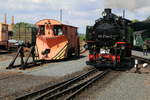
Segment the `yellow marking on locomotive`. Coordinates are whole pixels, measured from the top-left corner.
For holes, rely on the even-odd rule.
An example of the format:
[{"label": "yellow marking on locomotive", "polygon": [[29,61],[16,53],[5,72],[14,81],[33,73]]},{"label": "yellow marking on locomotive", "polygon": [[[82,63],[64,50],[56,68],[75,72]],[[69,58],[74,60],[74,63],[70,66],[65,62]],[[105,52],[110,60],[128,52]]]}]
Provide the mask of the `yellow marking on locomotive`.
[{"label": "yellow marking on locomotive", "polygon": [[59,52],[58,53],[54,58],[53,56],[53,60],[58,59],[59,59],[63,58],[61,59],[65,58],[65,54],[67,51],[67,49],[68,45],[65,45],[63,49],[59,50],[61,51]]}]

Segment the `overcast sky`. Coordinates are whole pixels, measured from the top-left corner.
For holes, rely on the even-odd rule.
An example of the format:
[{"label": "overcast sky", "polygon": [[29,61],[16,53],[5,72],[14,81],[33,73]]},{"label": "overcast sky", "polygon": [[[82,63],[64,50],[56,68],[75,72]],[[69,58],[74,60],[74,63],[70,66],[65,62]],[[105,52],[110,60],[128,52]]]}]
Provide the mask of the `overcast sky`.
[{"label": "overcast sky", "polygon": [[98,19],[101,15],[102,10],[107,7],[112,8],[114,13],[120,15],[122,15],[122,10],[125,9],[126,11],[126,18],[130,19],[134,19],[143,20],[147,17],[150,16],[150,0],[0,0],[0,20],[2,23],[4,14],[7,13],[8,19],[8,23],[11,23],[11,16],[14,15],[15,17],[15,23],[20,22],[36,23],[39,20],[47,18],[59,20],[60,18],[60,9],[63,9],[63,23],[74,25],[78,27],[79,27],[79,33],[84,33],[86,25],[90,25],[94,24],[95,19]]}]

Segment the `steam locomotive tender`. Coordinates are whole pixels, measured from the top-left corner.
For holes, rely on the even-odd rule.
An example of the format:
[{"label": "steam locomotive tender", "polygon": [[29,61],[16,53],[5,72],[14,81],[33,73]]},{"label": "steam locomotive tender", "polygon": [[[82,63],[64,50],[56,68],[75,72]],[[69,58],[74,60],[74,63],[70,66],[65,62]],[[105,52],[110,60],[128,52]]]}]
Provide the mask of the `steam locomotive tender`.
[{"label": "steam locomotive tender", "polygon": [[130,21],[122,17],[119,17],[112,13],[111,14],[111,9],[108,8],[104,10],[104,11],[102,14],[103,18],[100,18],[94,22],[96,23],[92,26],[87,26],[86,31],[86,43],[85,47],[88,51],[89,49],[89,57],[88,55],[89,61],[85,62],[88,64],[89,64],[108,67],[115,66],[113,67],[124,65],[124,64],[128,64],[129,61],[130,63],[131,53],[131,47],[129,39],[130,37],[128,34],[128,27],[130,23]]}]

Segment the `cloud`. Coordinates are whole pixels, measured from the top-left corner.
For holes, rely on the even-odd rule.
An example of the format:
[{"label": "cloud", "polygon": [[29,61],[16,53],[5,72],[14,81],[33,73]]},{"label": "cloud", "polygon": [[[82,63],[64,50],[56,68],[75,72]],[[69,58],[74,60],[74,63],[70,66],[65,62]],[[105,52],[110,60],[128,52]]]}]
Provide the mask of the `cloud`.
[{"label": "cloud", "polygon": [[150,7],[149,3],[150,5],[150,0],[104,0],[104,5],[105,7],[118,8],[120,9],[125,8],[131,11],[135,11],[145,7]]},{"label": "cloud", "polygon": [[95,20],[99,18],[101,15],[101,13],[105,7],[113,8],[113,12],[117,14],[122,15],[122,9],[126,8],[126,17],[130,19],[143,19],[148,16],[149,16],[150,10],[150,5],[149,7],[150,1],[148,0],[102,0],[1,0],[0,7],[0,21],[3,21],[3,16],[6,12],[10,19],[13,14],[15,17],[15,22],[25,21],[26,22],[34,23],[42,19],[49,18],[59,20],[60,9],[63,9],[63,23],[65,23],[77,26],[78,27],[80,27],[79,31],[83,33],[85,30],[86,25],[90,25],[94,24]]}]

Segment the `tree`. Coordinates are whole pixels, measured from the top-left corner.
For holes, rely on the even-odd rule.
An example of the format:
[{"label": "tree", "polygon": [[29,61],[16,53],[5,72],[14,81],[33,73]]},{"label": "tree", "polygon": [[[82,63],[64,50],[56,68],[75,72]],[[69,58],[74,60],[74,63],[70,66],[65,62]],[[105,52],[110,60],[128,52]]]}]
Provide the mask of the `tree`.
[{"label": "tree", "polygon": [[133,22],[131,23],[136,23],[140,21],[136,19],[135,19],[131,21]]},{"label": "tree", "polygon": [[145,22],[150,22],[150,16],[149,15],[146,19],[146,20],[143,21]]}]

